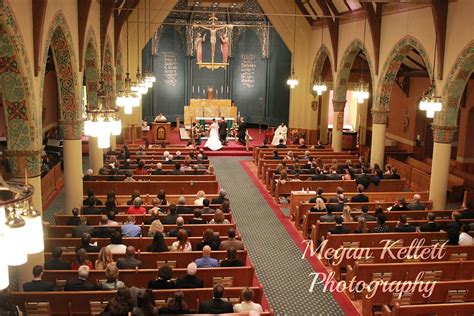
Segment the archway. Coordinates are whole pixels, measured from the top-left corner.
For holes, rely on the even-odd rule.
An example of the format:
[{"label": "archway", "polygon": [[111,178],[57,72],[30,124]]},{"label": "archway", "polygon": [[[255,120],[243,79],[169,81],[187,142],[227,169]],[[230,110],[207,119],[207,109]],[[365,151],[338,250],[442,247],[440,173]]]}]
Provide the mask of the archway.
[{"label": "archway", "polygon": [[[48,31],[44,48],[44,60],[43,64],[46,64],[47,51],[51,48],[58,79],[59,102],[60,108],[59,114],[60,132],[60,137],[64,139],[63,155],[64,159],[64,170],[65,204],[66,212],[71,212],[72,208],[82,206],[82,170],[77,166],[82,164],[82,146],[81,142],[82,122],[82,110],[80,100],[80,88],[78,82],[78,69],[76,59],[76,53],[74,48],[70,29],[62,13],[60,11],[53,19]],[[44,70],[42,70],[41,77],[44,81]],[[43,83],[40,87],[44,88]]]},{"label": "archway", "polygon": [[328,121],[329,99],[329,93],[327,92],[321,96],[317,96],[313,90],[313,83],[320,79],[328,86],[328,91],[334,88],[332,69],[333,69],[333,62],[330,55],[329,50],[325,45],[322,45],[318,51],[314,60],[311,77],[310,92],[313,94],[316,107],[312,109],[317,112],[318,119],[317,120],[318,130],[319,134],[317,136],[322,143],[327,143],[328,139]]},{"label": "archway", "polygon": [[[373,77],[373,64],[367,49],[359,39],[354,39],[348,46],[341,60],[336,80],[330,107],[330,116],[328,121],[333,121],[332,136],[332,146],[335,151],[339,151],[343,150],[342,143],[344,124],[350,125],[354,134],[348,134],[353,140],[357,135],[357,131],[360,131],[359,136],[361,144],[365,144],[368,110],[372,101],[372,88],[374,80]],[[353,90],[361,78],[367,86],[369,93],[369,99],[361,104],[357,106],[357,102],[350,90]],[[331,106],[334,111],[332,120],[331,119]],[[353,148],[343,148],[347,150]]]},{"label": "archway", "polygon": [[[420,58],[419,64],[423,65],[424,72],[426,72],[429,79],[433,77],[432,67],[425,49],[418,40],[409,36],[401,39],[395,44],[387,58],[382,71],[380,77],[374,104],[372,111],[372,116],[373,128],[372,132],[371,161],[372,166],[376,163],[380,165],[384,164],[385,139],[388,116],[390,109],[392,94],[392,88],[396,83],[401,66],[412,51],[415,51]],[[414,138],[410,141],[414,142]]]},{"label": "archway", "polygon": [[115,50],[116,52],[116,58],[115,69],[116,77],[115,75],[116,85],[116,92],[121,91],[123,88],[123,74],[122,55],[120,41],[119,42]]}]

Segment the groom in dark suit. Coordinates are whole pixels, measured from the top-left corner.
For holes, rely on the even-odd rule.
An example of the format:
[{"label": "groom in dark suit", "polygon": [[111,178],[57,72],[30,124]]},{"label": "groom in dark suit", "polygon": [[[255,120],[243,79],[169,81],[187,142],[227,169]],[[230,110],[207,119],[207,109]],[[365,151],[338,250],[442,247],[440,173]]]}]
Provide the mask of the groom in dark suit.
[{"label": "groom in dark suit", "polygon": [[245,122],[243,117],[241,117],[240,120],[240,124],[239,124],[237,132],[238,136],[238,140],[242,145],[246,145],[246,139],[245,141],[247,126]]},{"label": "groom in dark suit", "polygon": [[222,145],[226,145],[227,133],[227,122],[226,122],[224,117],[222,115],[221,120],[218,124],[219,130],[219,138],[222,144]]}]

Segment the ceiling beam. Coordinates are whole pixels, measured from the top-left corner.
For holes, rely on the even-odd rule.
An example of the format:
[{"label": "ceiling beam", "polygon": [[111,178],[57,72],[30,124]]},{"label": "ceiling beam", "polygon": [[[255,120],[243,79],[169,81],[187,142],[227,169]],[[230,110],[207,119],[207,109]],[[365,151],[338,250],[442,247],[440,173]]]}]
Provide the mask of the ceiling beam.
[{"label": "ceiling beam", "polygon": [[116,63],[117,53],[117,49],[120,37],[121,31],[123,27],[123,26],[136,7],[139,3],[140,0],[126,0],[126,2],[123,6],[123,9],[122,9],[119,14],[118,11],[115,11],[114,18],[114,44],[115,52],[114,57]]},{"label": "ceiling beam", "polygon": [[48,0],[32,0],[33,25],[33,37],[34,59],[34,75],[38,76],[40,69],[40,50],[43,31],[46,11]]},{"label": "ceiling beam", "polygon": [[427,70],[425,65],[418,62],[418,61],[407,55],[406,57],[409,61],[413,63],[419,67],[425,70],[425,71]]},{"label": "ceiling beam", "polygon": [[373,44],[374,52],[374,59],[375,75],[378,75],[379,71],[380,47],[381,40],[382,10],[382,4],[378,3],[377,2],[375,10],[372,3],[360,2],[365,11],[369,24]]},{"label": "ceiling beam", "polygon": [[435,27],[437,47],[437,79],[442,81],[443,77],[443,69],[445,49],[446,37],[447,22],[448,8],[448,0],[433,0],[431,5],[434,23]]},{"label": "ceiling beam", "polygon": [[334,15],[335,16],[339,16],[340,14],[334,4],[333,1],[327,1],[327,3],[329,7]]},{"label": "ceiling beam", "polygon": [[346,7],[347,7],[349,12],[352,13],[353,10],[352,9],[348,3],[348,1],[346,0],[344,0],[344,3]]},{"label": "ceiling beam", "polygon": [[339,19],[333,19],[331,16],[330,18],[331,14],[328,4],[328,0],[316,0],[324,15],[328,17],[323,19],[326,19],[328,24],[329,31],[331,40],[331,44],[333,49],[334,63],[334,71],[337,71],[338,46],[339,28]]},{"label": "ceiling beam", "polygon": [[304,14],[306,19],[311,27],[313,20],[313,19],[310,15],[309,11],[307,10],[302,1],[303,0],[295,0],[297,5],[300,10]]},{"label": "ceiling beam", "polygon": [[82,71],[84,66],[84,61],[85,40],[88,16],[91,8],[92,0],[77,0],[77,4],[78,10],[77,12],[78,22],[79,56],[79,71]]}]

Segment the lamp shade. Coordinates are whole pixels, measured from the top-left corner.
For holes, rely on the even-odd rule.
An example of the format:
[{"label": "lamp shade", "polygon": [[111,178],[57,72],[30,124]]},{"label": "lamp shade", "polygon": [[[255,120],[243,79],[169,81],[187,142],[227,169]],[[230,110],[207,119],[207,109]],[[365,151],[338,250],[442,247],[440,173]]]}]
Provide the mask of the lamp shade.
[{"label": "lamp shade", "polygon": [[38,253],[44,251],[44,244],[43,229],[42,216],[37,216],[35,217],[24,217],[25,223],[25,228],[28,232],[28,237],[29,235],[28,241],[25,246],[26,246],[26,252],[29,254],[33,254]]},{"label": "lamp shade", "polygon": [[0,259],[0,290],[2,290],[8,287],[9,285],[9,271],[8,266],[5,261],[5,258],[1,258],[3,259]]},{"label": "lamp shade", "polygon": [[19,227],[14,227],[6,226],[5,229],[4,239],[5,247],[3,248],[5,252],[9,256],[6,256],[6,264],[12,266],[16,266],[24,264],[27,262],[27,256],[26,245],[30,240],[29,233],[25,226]]}]

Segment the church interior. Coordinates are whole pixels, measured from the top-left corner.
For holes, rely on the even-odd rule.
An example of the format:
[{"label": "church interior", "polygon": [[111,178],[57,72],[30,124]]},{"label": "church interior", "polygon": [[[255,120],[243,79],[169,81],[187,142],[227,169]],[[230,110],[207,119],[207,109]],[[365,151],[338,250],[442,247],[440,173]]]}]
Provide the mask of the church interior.
[{"label": "church interior", "polygon": [[474,315],[474,138],[469,126],[474,123],[474,0],[0,0],[0,222],[0,315],[147,315],[170,314],[288,315]]}]

